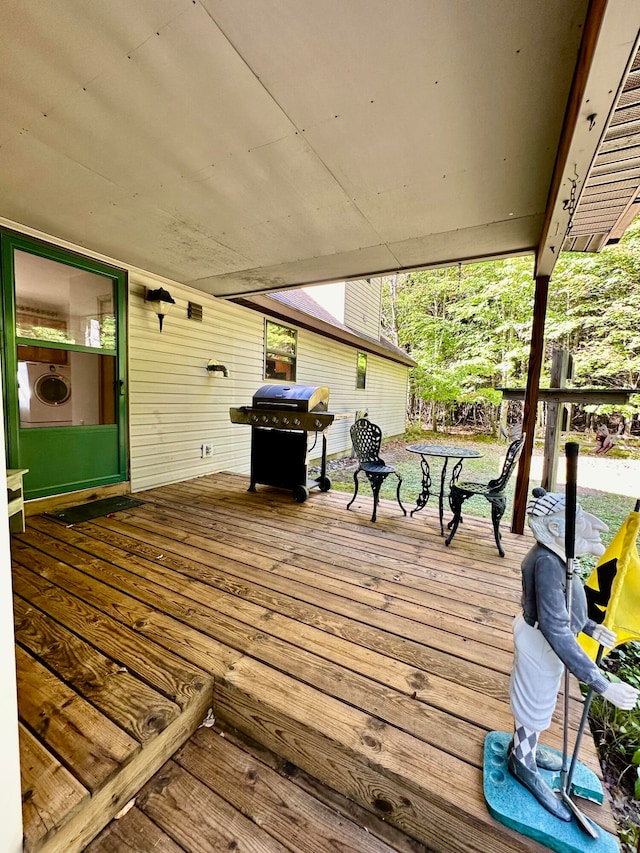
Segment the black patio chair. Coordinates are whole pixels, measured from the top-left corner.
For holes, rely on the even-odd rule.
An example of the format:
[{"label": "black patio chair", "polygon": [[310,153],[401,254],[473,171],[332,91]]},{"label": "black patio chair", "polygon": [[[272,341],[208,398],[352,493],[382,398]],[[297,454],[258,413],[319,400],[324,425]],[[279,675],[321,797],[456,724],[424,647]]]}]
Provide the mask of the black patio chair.
[{"label": "black patio chair", "polygon": [[355,452],[359,462],[359,466],[354,473],[354,480],[355,488],[353,496],[347,506],[348,510],[355,500],[358,493],[359,483],[358,476],[360,472],[364,473],[369,481],[372,489],[374,502],[371,521],[375,523],[380,490],[383,483],[387,476],[393,474],[398,478],[397,493],[397,501],[405,517],[407,513],[400,500],[400,490],[402,482],[402,477],[393,466],[386,465],[379,455],[382,438],[381,428],[364,417],[356,421],[350,429],[351,438]]},{"label": "black patio chair", "polygon": [[523,432],[518,439],[513,441],[508,448],[502,470],[499,476],[486,483],[471,481],[459,481],[451,486],[449,497],[450,506],[454,515],[448,526],[451,532],[444,543],[449,546],[462,519],[462,507],[465,501],[475,496],[483,496],[491,505],[491,514],[495,539],[500,557],[504,557],[505,554],[501,544],[501,537],[499,529],[500,522],[506,508],[506,499],[505,490],[508,482],[514,470],[522,450],[526,436]]}]

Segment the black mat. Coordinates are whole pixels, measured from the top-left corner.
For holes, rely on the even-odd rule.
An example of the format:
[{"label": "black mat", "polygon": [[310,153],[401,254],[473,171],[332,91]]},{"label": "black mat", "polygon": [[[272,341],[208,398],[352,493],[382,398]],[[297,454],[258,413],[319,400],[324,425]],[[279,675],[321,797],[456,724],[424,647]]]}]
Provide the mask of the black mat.
[{"label": "black mat", "polygon": [[133,499],[127,496],[118,496],[109,498],[93,501],[46,514],[70,524],[78,523],[142,505],[144,502],[139,500]]}]

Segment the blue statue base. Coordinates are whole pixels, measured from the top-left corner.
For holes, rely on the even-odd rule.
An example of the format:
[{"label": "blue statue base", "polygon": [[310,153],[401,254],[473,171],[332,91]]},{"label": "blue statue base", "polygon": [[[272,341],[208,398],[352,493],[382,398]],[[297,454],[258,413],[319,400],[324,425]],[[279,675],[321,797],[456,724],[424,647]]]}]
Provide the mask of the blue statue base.
[{"label": "blue statue base", "polygon": [[[484,793],[489,812],[498,821],[524,835],[530,837],[558,853],[620,853],[618,839],[590,821],[598,833],[598,838],[592,839],[582,830],[574,819],[570,822],[559,820],[544,809],[527,789],[510,774],[507,768],[507,751],[512,735],[504,732],[493,731],[486,736],[484,747]],[[571,788],[573,793],[598,803],[603,803],[602,786],[597,776],[582,763],[577,762]],[[557,791],[561,789],[559,772],[540,770],[541,774],[551,788]]]}]

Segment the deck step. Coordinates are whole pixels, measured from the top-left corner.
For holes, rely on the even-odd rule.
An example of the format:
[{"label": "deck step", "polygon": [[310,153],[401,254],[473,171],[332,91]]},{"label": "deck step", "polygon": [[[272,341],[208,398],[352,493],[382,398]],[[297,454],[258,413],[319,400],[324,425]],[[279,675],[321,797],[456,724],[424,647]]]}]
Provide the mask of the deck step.
[{"label": "deck step", "polygon": [[188,853],[195,850],[243,850],[258,853],[414,853],[432,853],[428,849],[381,820],[376,819],[299,769],[237,733],[202,726],[147,784],[137,796],[132,807],[120,820],[112,822],[87,848],[85,853]]},{"label": "deck step", "polygon": [[480,850],[490,850],[494,853],[540,853],[544,848],[497,823],[488,813],[482,795],[481,769],[448,755],[402,730],[249,658],[244,658],[231,666],[226,677],[217,681],[214,690],[214,711],[221,724],[234,727],[325,784],[401,830],[437,853],[476,853]]}]

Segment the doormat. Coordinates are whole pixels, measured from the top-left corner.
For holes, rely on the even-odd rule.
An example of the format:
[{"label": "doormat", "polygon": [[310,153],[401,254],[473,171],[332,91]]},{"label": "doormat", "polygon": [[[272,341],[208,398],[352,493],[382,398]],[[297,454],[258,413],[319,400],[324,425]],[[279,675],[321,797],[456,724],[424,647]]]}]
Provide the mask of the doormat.
[{"label": "doormat", "polygon": [[86,521],[120,511],[136,507],[145,503],[139,500],[133,499],[127,496],[118,496],[94,501],[53,512],[46,513],[46,515],[56,518],[68,524],[74,524]]}]

